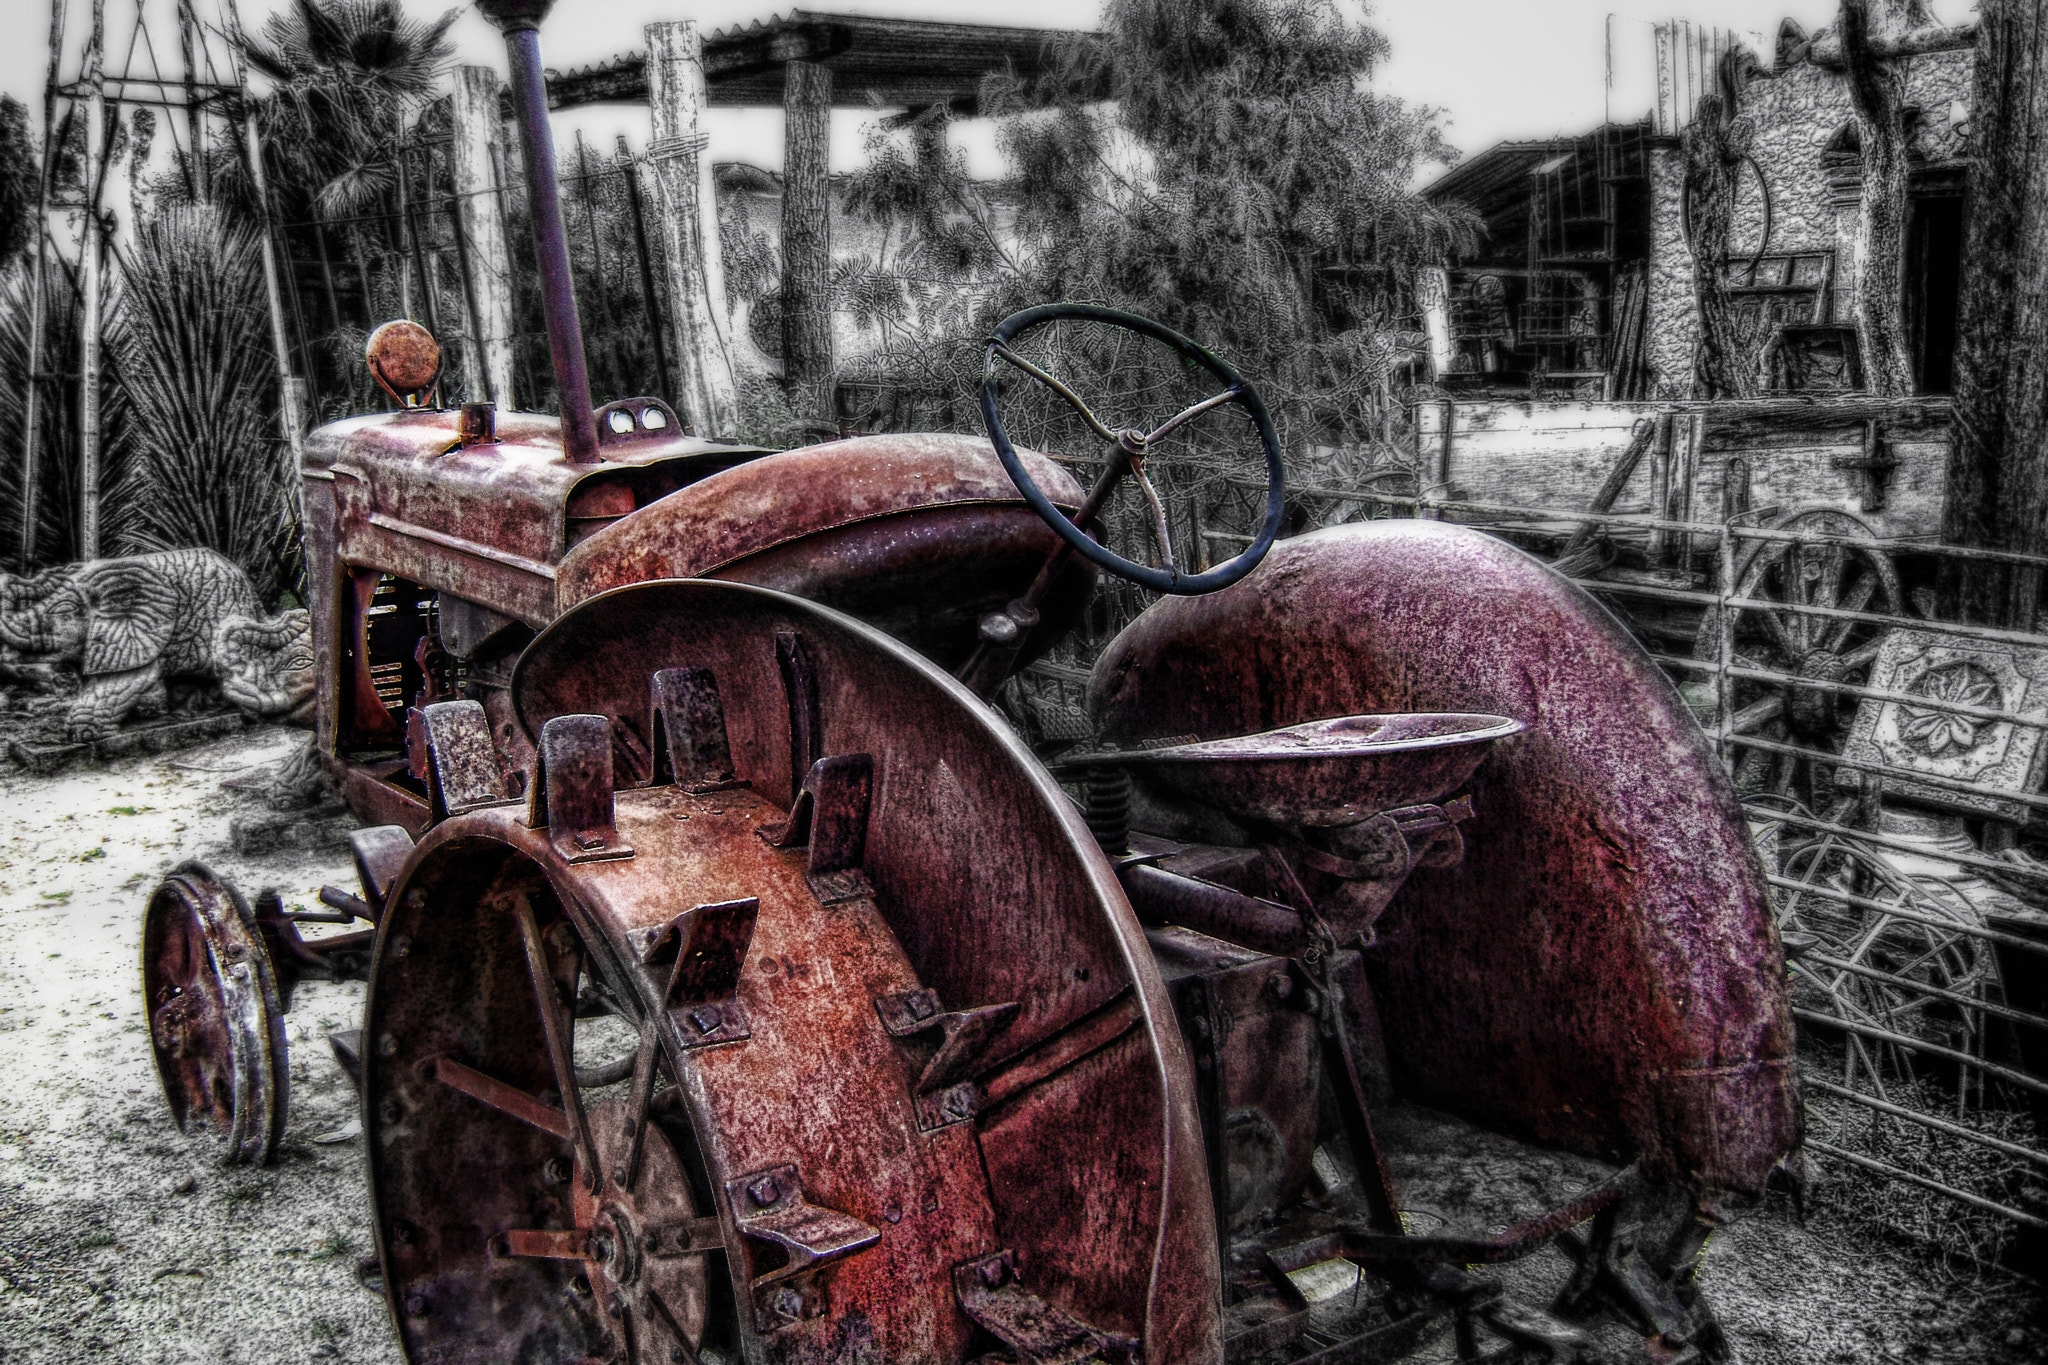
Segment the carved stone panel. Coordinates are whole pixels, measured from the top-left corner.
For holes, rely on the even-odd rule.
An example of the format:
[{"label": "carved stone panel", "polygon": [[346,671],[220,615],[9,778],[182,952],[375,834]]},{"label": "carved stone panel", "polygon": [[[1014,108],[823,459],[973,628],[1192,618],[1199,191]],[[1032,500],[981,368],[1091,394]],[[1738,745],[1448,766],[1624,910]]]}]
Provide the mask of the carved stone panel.
[{"label": "carved stone panel", "polygon": [[[1970,782],[2019,795],[2040,789],[2048,756],[2040,727],[1963,715],[1934,705],[1864,699],[1842,753],[1847,760],[1881,763],[1946,779]],[[2048,719],[2048,650],[1900,628],[1885,638],[1871,675],[1871,687],[1927,698],[1930,703],[1953,703]],[[1882,778],[1888,795],[1940,808],[2012,822],[2023,820],[2028,807],[1987,793],[1956,791],[1887,774]]]}]

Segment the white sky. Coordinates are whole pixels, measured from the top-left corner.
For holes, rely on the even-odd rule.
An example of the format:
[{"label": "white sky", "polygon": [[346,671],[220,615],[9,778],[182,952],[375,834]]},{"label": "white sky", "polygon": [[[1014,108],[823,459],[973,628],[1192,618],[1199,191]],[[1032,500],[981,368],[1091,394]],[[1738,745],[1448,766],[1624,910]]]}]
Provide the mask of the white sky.
[{"label": "white sky", "polygon": [[[1446,111],[1450,141],[1469,155],[1499,141],[1581,131],[1599,122],[1611,99],[1605,87],[1607,33],[1612,34],[1617,79],[1610,106],[1616,117],[1634,117],[1650,107],[1650,23],[1674,16],[1753,35],[1767,45],[1781,18],[1791,16],[1811,30],[1831,20],[1836,0],[1412,0],[1386,0],[1372,9],[1372,21],[1389,37],[1393,53],[1377,77],[1381,89]],[[642,25],[655,20],[695,17],[708,31],[776,14],[774,0],[562,0],[541,34],[547,64],[559,69],[585,65],[640,46]],[[1100,0],[1034,0],[1029,5],[980,0],[811,0],[816,10],[1051,27],[1093,27]],[[51,9],[46,0],[0,0],[0,87],[39,112]],[[780,167],[781,113],[770,110],[713,111],[710,132],[712,157]],[[173,0],[107,0],[110,66],[121,61],[139,2],[144,5],[167,75],[176,68]],[[556,116],[563,138],[578,130],[606,148],[621,131],[637,144],[647,136],[645,111],[623,106],[603,106]],[[466,4],[454,31],[462,61],[504,68],[504,49],[495,29]],[[855,109],[834,115],[834,167],[857,165],[869,112]],[[73,76],[92,0],[69,0],[67,77]],[[961,130],[978,174],[997,169],[986,130]],[[253,32],[281,0],[241,0],[242,20]],[[1962,22],[1973,13],[1972,0],[1935,0],[1934,10],[1945,22]],[[408,11],[422,17],[442,12],[437,0],[407,0]],[[202,17],[219,12],[225,0],[198,0]]]}]

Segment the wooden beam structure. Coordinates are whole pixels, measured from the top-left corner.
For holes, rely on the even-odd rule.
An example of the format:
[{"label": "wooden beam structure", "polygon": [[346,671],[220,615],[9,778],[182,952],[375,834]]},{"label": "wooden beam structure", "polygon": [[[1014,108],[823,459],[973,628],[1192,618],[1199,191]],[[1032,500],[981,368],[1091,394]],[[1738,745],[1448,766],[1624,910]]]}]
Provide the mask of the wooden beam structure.
[{"label": "wooden beam structure", "polygon": [[677,370],[677,397],[684,419],[701,437],[730,436],[738,422],[737,392],[728,343],[722,254],[718,247],[717,212],[701,119],[705,96],[701,38],[694,20],[648,25],[652,132],[648,153],[654,169],[660,254],[667,280]]},{"label": "wooden beam structure", "polygon": [[781,323],[784,383],[799,411],[826,424],[833,422],[833,341],[831,332],[829,139],[833,76],[831,67],[812,61],[792,60],[785,64],[785,155],[781,221],[782,291]]},{"label": "wooden beam structure", "polygon": [[[981,79],[992,72],[1013,72],[1030,89],[1056,68],[1062,44],[1083,36],[1068,30],[934,22],[800,11],[719,31],[703,38],[703,68],[711,107],[767,107],[783,101],[785,62],[800,61],[830,65],[834,73],[833,101],[837,106],[922,108],[941,104],[962,115],[981,114]],[[550,108],[568,108],[597,103],[637,103],[649,97],[647,53],[636,51],[593,66],[549,76]]]},{"label": "wooden beam structure", "polygon": [[472,344],[464,348],[464,385],[472,399],[486,397],[504,411],[514,409],[514,347],[515,317],[512,290],[512,264],[503,204],[494,182],[492,148],[502,126],[496,116],[503,87],[492,67],[462,66],[455,72],[451,105],[453,139],[450,163],[458,229],[473,293],[470,324]]},{"label": "wooden beam structure", "polygon": [[[1982,0],[1971,113],[1969,196],[1955,371],[1954,414],[1942,542],[2040,555],[2048,552],[2048,339],[2048,14],[2036,0]],[[2035,630],[2042,582],[2039,568],[1954,560],[1950,580],[1944,583],[1945,608],[1964,620],[2010,629]]]}]

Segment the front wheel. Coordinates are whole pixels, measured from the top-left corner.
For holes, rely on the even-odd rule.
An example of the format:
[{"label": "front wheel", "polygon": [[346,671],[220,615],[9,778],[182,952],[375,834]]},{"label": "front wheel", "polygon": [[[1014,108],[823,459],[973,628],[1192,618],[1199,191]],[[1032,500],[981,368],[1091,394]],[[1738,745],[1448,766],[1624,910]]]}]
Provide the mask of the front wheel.
[{"label": "front wheel", "polygon": [[459,840],[415,871],[402,898],[388,910],[366,1014],[364,1110],[377,1234],[387,1294],[407,1360],[436,1362],[573,1361],[663,1362],[707,1360],[707,1330],[716,1327],[728,1360],[740,1353],[712,1318],[707,1258],[724,1250],[716,1219],[700,1219],[709,1195],[692,1184],[689,1125],[654,1092],[659,1042],[634,1016],[634,998],[604,951],[595,951],[540,868],[502,845]]}]

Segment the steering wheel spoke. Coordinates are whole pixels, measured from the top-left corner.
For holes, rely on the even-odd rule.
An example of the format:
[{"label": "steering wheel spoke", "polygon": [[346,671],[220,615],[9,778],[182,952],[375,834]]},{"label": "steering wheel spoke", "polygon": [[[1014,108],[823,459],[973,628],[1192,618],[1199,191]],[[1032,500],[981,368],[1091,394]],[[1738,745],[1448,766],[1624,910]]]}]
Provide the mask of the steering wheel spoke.
[{"label": "steering wheel spoke", "polygon": [[[1237,582],[1260,563],[1278,535],[1284,518],[1284,474],[1276,429],[1260,395],[1228,362],[1171,329],[1141,316],[1092,304],[1058,303],[1024,310],[1000,322],[987,345],[981,407],[991,443],[1027,503],[1066,542],[1067,552],[1076,553],[1112,573],[1157,592],[1192,595],[1216,591]],[[1183,572],[1178,566],[1163,498],[1144,473],[1143,460],[1152,444],[1204,414],[1229,403],[1243,408],[1256,430],[1266,459],[1267,485],[1261,526],[1248,547],[1229,561],[1198,573]],[[1151,340],[1222,383],[1223,389],[1183,409],[1150,431],[1114,431],[1066,384],[1017,353],[1012,344],[1032,330],[1064,320],[1102,324]],[[1070,520],[1032,481],[1010,440],[999,409],[998,358],[1042,383],[1074,408],[1094,434],[1112,446],[1109,468],[1078,516]],[[1108,549],[1081,529],[1126,474],[1134,477],[1147,504],[1162,563],[1157,567],[1139,564]]]},{"label": "steering wheel spoke", "polygon": [[1119,434],[1108,427],[1087,405],[1084,401],[1059,379],[1016,353],[1005,345],[991,345],[991,354],[1000,357],[1050,389],[1066,401],[1102,439],[1114,445],[1119,443]]},{"label": "steering wheel spoke", "polygon": [[1160,554],[1161,566],[1172,572],[1177,568],[1166,509],[1156,489],[1146,475],[1142,465],[1133,462],[1130,472],[1147,502],[1152,518],[1152,529]]},{"label": "steering wheel spoke", "polygon": [[1143,437],[1146,448],[1159,441],[1178,427],[1209,411],[1236,400],[1238,396],[1237,388],[1233,387],[1191,405]]}]

